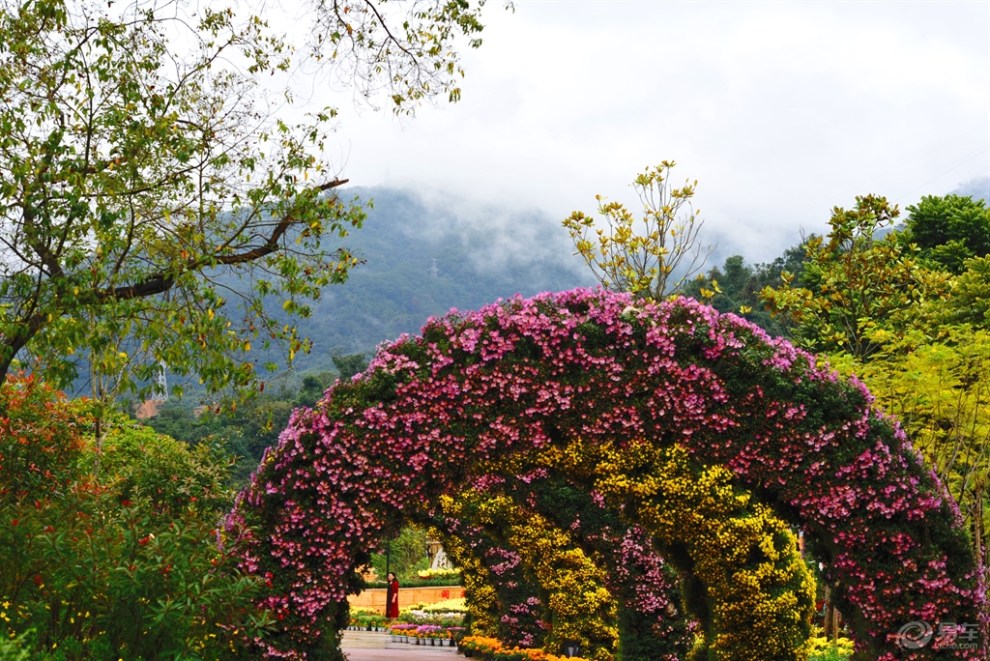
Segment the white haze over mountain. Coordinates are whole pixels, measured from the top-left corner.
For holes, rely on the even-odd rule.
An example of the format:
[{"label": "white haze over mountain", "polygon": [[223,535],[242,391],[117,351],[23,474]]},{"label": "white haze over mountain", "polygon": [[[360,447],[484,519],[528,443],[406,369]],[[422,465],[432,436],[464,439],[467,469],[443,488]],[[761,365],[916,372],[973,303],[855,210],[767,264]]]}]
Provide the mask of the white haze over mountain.
[{"label": "white haze over mountain", "polygon": [[353,96],[314,82],[303,88],[315,104],[334,103],[341,108],[338,142],[329,155],[354,185],[404,188],[441,202],[463,224],[483,220],[491,227],[492,257],[543,259],[557,250],[506,218],[537,209],[568,246],[559,222],[574,210],[594,213],[596,193],[625,203],[635,214],[640,209],[630,184],[636,174],[665,158],[678,162],[674,180],[698,179],[696,203],[706,221],[705,242],[720,244],[719,255],[739,253],[752,263],[770,261],[806,233],[823,233],[833,206],[852,207],[858,194],[881,194],[903,207],[990,174],[990,2],[817,2],[517,1],[515,13],[502,12],[499,0],[489,1],[482,49],[466,53],[462,102],[424,107],[411,119],[355,107]]},{"label": "white haze over mountain", "polygon": [[480,274],[492,274],[522,267],[531,268],[533,264],[558,265],[579,275],[578,282],[592,282],[583,261],[575,253],[575,248],[566,231],[557,220],[548,216],[545,210],[538,208],[523,209],[510,205],[488,204],[453,193],[434,192],[417,196],[428,212],[420,224],[406,228],[407,233],[420,233],[429,238],[456,240],[469,252],[473,265]]}]

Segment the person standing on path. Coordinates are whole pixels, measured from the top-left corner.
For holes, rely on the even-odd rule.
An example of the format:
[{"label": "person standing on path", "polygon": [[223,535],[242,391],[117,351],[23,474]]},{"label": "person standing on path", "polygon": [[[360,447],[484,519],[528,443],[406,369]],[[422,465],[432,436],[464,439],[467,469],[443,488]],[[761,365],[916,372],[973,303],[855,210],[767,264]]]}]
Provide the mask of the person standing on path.
[{"label": "person standing on path", "polygon": [[397,618],[399,614],[398,597],[399,584],[397,580],[396,576],[392,571],[387,574],[388,585],[387,589],[386,610],[385,614],[388,619]]}]

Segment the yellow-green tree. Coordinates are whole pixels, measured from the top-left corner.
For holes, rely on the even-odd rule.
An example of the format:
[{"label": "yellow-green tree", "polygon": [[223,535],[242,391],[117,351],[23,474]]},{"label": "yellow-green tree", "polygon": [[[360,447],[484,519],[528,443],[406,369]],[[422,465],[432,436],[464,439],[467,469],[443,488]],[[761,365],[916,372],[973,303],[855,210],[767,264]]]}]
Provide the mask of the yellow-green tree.
[{"label": "yellow-green tree", "polygon": [[791,275],[784,272],[780,288],[766,287],[761,292],[762,300],[773,314],[785,317],[795,325],[795,342],[813,351],[847,353],[861,359],[867,359],[881,348],[882,342],[876,332],[881,329],[915,324],[918,304],[929,298],[942,296],[948,291],[948,275],[926,269],[917,262],[910,250],[891,238],[877,238],[877,231],[894,223],[899,214],[898,208],[883,197],[868,195],[857,197],[854,209],[835,208],[829,221],[830,231],[827,237],[811,237],[805,244],[806,257],[800,286],[796,286]]},{"label": "yellow-green tree", "polygon": [[563,223],[581,256],[604,287],[614,291],[627,291],[639,296],[659,300],[677,291],[695,274],[702,269],[712,250],[700,244],[699,235],[704,222],[692,204],[697,182],[686,181],[683,186],[677,187],[671,182],[671,173],[676,163],[664,160],[658,166],[648,167],[634,179],[633,186],[643,206],[640,222],[621,202],[610,202],[597,194],[598,212],[604,222],[604,227],[599,227],[593,217],[579,211],[573,212]]},{"label": "yellow-green tree", "polygon": [[927,462],[945,483],[958,503],[971,531],[975,548],[986,567],[988,559],[986,538],[990,525],[990,331],[966,326],[944,327],[938,339],[932,339],[920,331],[889,335],[889,339],[869,362],[835,356],[834,361],[844,371],[855,373],[863,380],[885,409],[900,419],[912,444],[921,451]]}]

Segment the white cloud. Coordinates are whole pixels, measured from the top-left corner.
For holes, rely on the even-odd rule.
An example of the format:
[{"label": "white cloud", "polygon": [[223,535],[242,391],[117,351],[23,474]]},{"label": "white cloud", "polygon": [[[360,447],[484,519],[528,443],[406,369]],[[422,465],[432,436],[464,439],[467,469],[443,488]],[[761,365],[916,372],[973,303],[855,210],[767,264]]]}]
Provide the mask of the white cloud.
[{"label": "white cloud", "polygon": [[515,14],[501,12],[491,0],[483,48],[468,55],[462,103],[426,108],[413,120],[369,113],[345,113],[340,135],[345,174],[361,185],[385,184],[451,191],[487,204],[543,208],[556,222],[574,209],[593,211],[596,192],[634,204],[630,180],[646,166],[670,158],[680,163],[675,175],[699,180],[698,201],[711,230],[728,234],[752,262],[770,259],[797,239],[799,229],[822,231],[832,206],[852,204],[857,194],[880,193],[903,205],[990,172],[990,3],[982,2],[763,2],[518,2]]}]

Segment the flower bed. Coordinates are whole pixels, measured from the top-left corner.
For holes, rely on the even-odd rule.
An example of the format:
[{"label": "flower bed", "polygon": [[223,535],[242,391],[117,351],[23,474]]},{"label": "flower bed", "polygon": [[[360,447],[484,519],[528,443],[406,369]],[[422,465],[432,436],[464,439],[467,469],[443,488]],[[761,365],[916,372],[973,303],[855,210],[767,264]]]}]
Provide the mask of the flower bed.
[{"label": "flower bed", "polygon": [[407,640],[404,642],[414,642],[425,641],[432,644],[445,645],[453,645],[464,636],[465,627],[455,625],[451,626],[432,624],[419,624],[407,622],[391,624],[388,631],[391,636]]},{"label": "flower bed", "polygon": [[460,643],[460,651],[466,657],[479,659],[483,661],[587,661],[580,657],[565,657],[552,654],[540,649],[509,647],[494,638],[479,636],[466,636]]},{"label": "flower bed", "polygon": [[466,630],[463,626],[455,625],[431,624],[418,624],[414,622],[398,622],[388,626],[388,634],[401,638],[406,638],[413,642],[417,640],[438,641],[442,644],[448,644],[452,645],[463,637]]},{"label": "flower bed", "polygon": [[371,611],[353,610],[350,614],[348,625],[352,628],[358,630],[365,630],[369,631],[384,630],[388,622],[387,618],[375,611]]},{"label": "flower bed", "polygon": [[[461,576],[458,574],[453,576],[431,576],[423,577],[417,576],[404,579],[401,583],[401,588],[430,587],[448,587],[455,588],[460,587]],[[372,580],[365,583],[365,588],[387,588],[388,584],[386,580]]]},{"label": "flower bed", "polygon": [[450,584],[460,584],[462,579],[462,574],[460,568],[447,568],[437,569],[432,568],[428,569],[417,571],[417,577],[422,580],[445,580],[450,582]]}]

